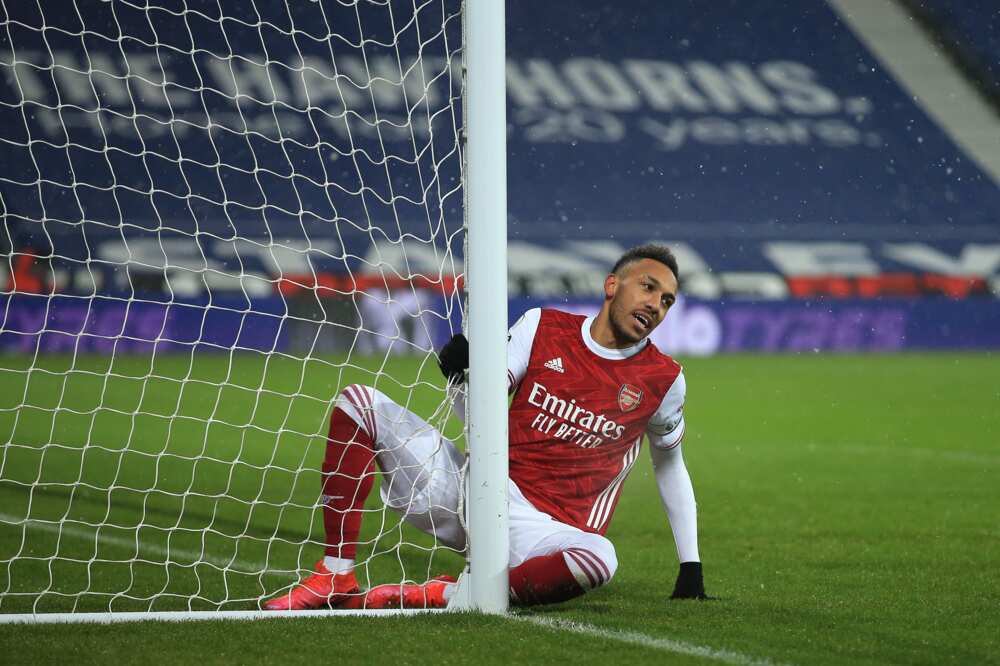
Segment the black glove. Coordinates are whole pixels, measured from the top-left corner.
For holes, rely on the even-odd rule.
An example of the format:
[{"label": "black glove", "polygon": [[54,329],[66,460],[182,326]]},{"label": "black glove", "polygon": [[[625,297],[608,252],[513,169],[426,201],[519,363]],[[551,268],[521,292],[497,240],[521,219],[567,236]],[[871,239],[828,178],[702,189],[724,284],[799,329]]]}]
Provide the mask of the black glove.
[{"label": "black glove", "polygon": [[468,342],[464,335],[460,333],[454,335],[441,349],[438,354],[439,358],[438,364],[444,376],[451,382],[463,383],[465,378],[464,372],[469,368],[469,349]]},{"label": "black glove", "polygon": [[685,562],[680,564],[679,572],[671,598],[672,599],[712,599],[705,592],[703,580],[702,567],[701,562]]}]

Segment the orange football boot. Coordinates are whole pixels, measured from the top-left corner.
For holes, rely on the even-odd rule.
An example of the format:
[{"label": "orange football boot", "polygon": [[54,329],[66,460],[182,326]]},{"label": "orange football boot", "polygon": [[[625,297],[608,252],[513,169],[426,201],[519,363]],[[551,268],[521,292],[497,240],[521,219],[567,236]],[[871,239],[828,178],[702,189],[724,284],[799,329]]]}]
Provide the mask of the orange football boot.
[{"label": "orange football boot", "polygon": [[444,608],[448,605],[444,595],[445,590],[448,585],[457,582],[455,578],[443,574],[423,584],[388,584],[375,587],[367,592],[360,607],[371,609],[407,608],[409,609]]},{"label": "orange football boot", "polygon": [[333,575],[320,560],[316,565],[314,573],[301,581],[287,593],[273,598],[264,604],[264,610],[300,610],[322,608],[328,605],[338,606],[361,591],[353,571]]}]

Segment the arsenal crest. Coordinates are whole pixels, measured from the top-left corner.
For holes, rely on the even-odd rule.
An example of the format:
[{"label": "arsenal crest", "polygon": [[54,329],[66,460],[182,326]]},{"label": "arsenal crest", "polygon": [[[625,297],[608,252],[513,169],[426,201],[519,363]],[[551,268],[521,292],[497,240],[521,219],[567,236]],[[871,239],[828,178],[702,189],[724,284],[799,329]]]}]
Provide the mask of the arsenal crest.
[{"label": "arsenal crest", "polygon": [[621,388],[618,397],[618,405],[623,412],[629,412],[638,407],[642,399],[643,395],[641,390],[629,384],[624,384]]}]

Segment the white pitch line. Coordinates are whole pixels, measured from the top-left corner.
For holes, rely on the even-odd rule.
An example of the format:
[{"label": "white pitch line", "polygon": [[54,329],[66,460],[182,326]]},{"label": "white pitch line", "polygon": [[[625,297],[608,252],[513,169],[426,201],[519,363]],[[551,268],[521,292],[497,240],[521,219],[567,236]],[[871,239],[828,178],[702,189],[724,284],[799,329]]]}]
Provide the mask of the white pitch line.
[{"label": "white pitch line", "polygon": [[[139,552],[160,556],[174,564],[188,566],[202,562],[211,564],[223,569],[240,573],[258,573],[266,570],[266,564],[220,557],[177,547],[167,548],[139,540],[138,545]],[[35,529],[81,540],[94,541],[97,527],[85,527],[31,519],[26,520],[22,518],[0,512],[0,523],[11,525],[21,525],[29,529]],[[136,549],[136,540],[103,533],[97,536],[97,540],[108,545],[132,549]],[[185,562],[177,560],[190,560]]]},{"label": "white pitch line", "polygon": [[614,630],[568,620],[530,615],[511,615],[512,619],[547,628],[644,647],[671,653],[704,658],[738,666],[784,666],[768,659],[757,658],[737,652],[703,646],[665,638],[658,638],[636,632]]}]

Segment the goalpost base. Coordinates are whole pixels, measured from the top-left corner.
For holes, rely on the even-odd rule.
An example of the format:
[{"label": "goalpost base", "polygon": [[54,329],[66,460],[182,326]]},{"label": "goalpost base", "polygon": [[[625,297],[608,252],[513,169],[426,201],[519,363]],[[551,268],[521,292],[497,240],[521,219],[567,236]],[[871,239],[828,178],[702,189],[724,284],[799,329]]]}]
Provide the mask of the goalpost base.
[{"label": "goalpost base", "polygon": [[450,612],[450,609],[392,609],[376,610],[372,609],[344,610],[329,609],[296,611],[269,611],[257,610],[235,611],[184,611],[138,612],[76,613],[0,614],[0,624],[110,624],[152,621],[181,622],[193,621],[234,620],[261,620],[281,618],[302,618],[363,616],[367,617],[394,616]]},{"label": "goalpost base", "polygon": [[472,602],[468,571],[461,573],[455,591],[446,609],[412,609],[406,608],[384,609],[327,609],[288,611],[241,610],[225,611],[186,611],[78,613],[0,614],[0,624],[112,624],[151,621],[178,622],[225,620],[230,621],[263,620],[281,618],[350,617],[364,616],[371,617],[407,616],[421,614],[464,612],[477,610]]}]

